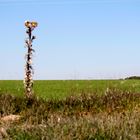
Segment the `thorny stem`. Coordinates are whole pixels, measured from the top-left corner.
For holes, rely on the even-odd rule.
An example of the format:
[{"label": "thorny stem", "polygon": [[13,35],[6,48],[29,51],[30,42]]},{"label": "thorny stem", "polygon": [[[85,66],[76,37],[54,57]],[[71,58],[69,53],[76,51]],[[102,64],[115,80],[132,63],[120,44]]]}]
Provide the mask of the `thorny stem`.
[{"label": "thorny stem", "polygon": [[33,37],[32,34],[33,29],[32,27],[28,27],[26,33],[28,34],[28,38],[25,42],[28,50],[26,55],[26,59],[25,72],[24,86],[25,88],[25,96],[29,99],[33,97],[33,75],[32,60],[32,54],[34,50],[32,49],[32,45],[33,39],[35,39],[34,35]]}]

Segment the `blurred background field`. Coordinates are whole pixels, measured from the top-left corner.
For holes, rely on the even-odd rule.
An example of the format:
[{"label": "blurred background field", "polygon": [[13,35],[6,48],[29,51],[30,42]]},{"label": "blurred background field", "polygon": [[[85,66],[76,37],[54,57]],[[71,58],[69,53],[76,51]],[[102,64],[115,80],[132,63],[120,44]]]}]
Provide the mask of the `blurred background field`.
[{"label": "blurred background field", "polygon": [[[133,93],[135,92],[136,93],[140,92],[140,81],[138,80],[38,80],[34,81],[34,92],[37,96],[42,98],[45,99],[62,99],[68,96],[82,94],[82,93],[87,94],[93,94],[95,93],[101,95],[105,94],[105,92],[109,89],[116,89],[121,91],[125,91]],[[0,93],[6,94],[10,94],[18,96],[23,96],[24,94],[23,81],[21,80],[0,80]]]}]

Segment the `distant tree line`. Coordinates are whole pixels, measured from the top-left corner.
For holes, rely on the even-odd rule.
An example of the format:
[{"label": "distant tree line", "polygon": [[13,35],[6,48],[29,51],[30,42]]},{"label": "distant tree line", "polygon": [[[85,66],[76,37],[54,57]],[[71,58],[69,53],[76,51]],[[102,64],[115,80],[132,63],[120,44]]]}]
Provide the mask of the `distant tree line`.
[{"label": "distant tree line", "polygon": [[126,78],[124,79],[126,80],[140,80],[140,76],[131,76]]}]

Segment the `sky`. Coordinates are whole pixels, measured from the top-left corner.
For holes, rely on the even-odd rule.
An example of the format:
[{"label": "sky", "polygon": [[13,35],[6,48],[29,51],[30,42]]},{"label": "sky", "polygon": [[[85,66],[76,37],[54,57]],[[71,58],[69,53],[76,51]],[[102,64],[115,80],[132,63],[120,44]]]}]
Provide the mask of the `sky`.
[{"label": "sky", "polygon": [[24,24],[26,20],[38,22],[38,27],[32,32],[36,36],[36,40],[34,40],[33,47],[36,51],[33,58],[34,75],[34,79],[47,79],[45,80],[66,79],[114,79],[123,78],[134,75],[140,75],[140,0],[0,0],[0,53],[0,79],[4,80],[11,79],[24,79],[24,71],[25,59],[24,57],[27,50],[24,43],[26,36]]}]

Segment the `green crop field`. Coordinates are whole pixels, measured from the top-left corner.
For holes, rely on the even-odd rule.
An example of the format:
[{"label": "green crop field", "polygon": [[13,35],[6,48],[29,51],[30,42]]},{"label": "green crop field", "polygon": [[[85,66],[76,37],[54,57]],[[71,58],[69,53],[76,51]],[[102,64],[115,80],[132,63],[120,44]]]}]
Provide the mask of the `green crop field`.
[{"label": "green crop field", "polygon": [[0,84],[0,139],[9,140],[78,140],[139,140],[140,138],[140,80],[60,80],[44,81],[42,80],[34,81],[34,92],[36,96],[31,99],[24,98],[24,94],[23,81],[13,81],[9,80],[2,81],[1,79]]},{"label": "green crop field", "polygon": [[[114,89],[114,88],[119,90],[131,92],[140,92],[140,81],[138,80],[36,80],[38,81],[34,81],[34,91],[37,96],[46,99],[51,98],[60,99],[64,98],[68,96],[74,95],[78,95],[84,93],[89,93],[93,94],[96,93],[100,95],[104,94],[107,89]],[[1,80],[0,83],[0,93],[6,93],[19,96],[23,96],[24,92],[23,83],[23,81],[5,80]]]}]

